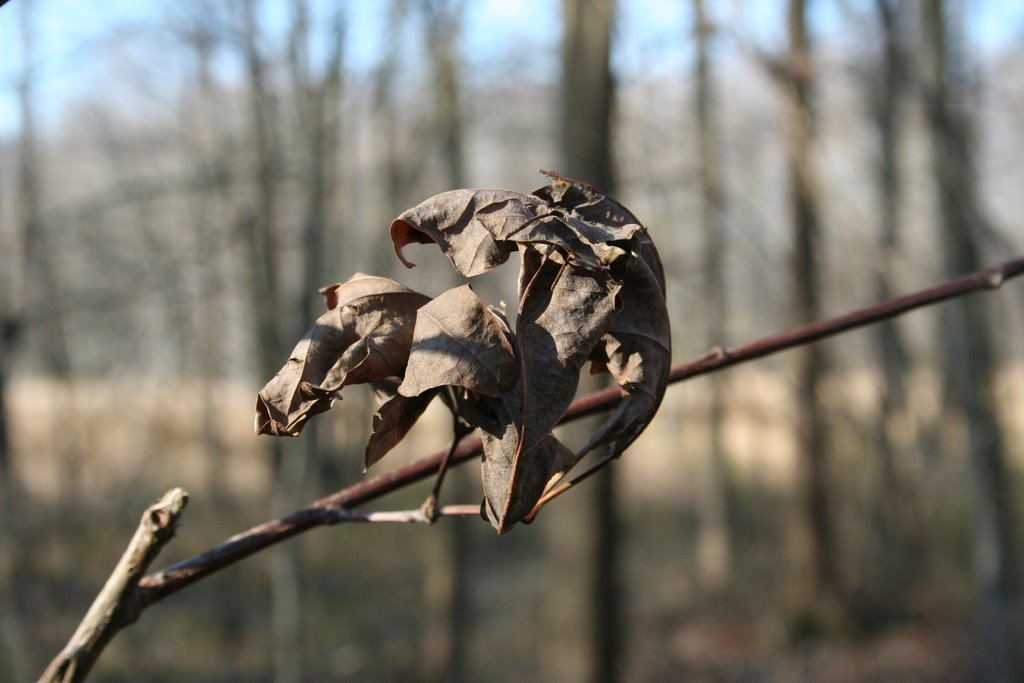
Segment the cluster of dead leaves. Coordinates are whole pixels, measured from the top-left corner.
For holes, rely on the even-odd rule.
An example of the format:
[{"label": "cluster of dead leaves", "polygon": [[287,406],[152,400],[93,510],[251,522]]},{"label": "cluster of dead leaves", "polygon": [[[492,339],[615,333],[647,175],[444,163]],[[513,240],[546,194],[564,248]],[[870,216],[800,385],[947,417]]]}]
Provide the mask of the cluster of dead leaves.
[{"label": "cluster of dead leaves", "polygon": [[[410,268],[402,249],[410,243],[436,244],[461,275],[470,278],[504,264],[515,251],[520,254],[519,292],[514,330],[502,312],[481,302],[468,284],[429,298],[387,278],[357,274],[346,282],[321,289],[328,308],[297,345],[286,364],[258,395],[256,433],[296,436],[310,417],[329,409],[347,384],[371,383],[380,402],[366,450],[366,467],[376,462],[401,440],[435,396],[440,396],[464,424],[479,429],[482,439],[483,513],[500,533],[529,514],[543,493],[592,450],[606,444],[606,456],[617,456],[641,433],[656,412],[665,390],[670,362],[670,336],[663,271],[655,246],[639,221],[615,200],[588,185],[549,173],[551,183],[528,196],[507,190],[465,189],[442,193],[403,213],[390,227],[396,255]],[[550,433],[573,399],[582,366],[589,360],[594,371],[609,371],[625,395],[615,412],[576,454]]]}]

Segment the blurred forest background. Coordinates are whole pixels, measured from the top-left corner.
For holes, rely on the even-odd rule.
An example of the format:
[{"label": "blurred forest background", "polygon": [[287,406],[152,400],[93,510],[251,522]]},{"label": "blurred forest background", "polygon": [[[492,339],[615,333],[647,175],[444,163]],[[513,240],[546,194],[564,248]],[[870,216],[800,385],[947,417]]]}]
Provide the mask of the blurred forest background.
[{"label": "blurred forest background", "polygon": [[[0,681],[30,681],[61,648],[119,556],[144,506],[175,485],[193,494],[185,525],[158,564],[188,557],[247,527],[359,480],[372,403],[356,391],[295,441],[253,436],[253,400],[322,306],[317,288],[359,271],[390,276],[433,296],[458,282],[446,261],[427,247],[409,250],[417,269],[406,271],[392,254],[387,228],[393,216],[433,194],[457,187],[504,187],[527,192],[545,183],[535,169],[551,168],[609,190],[646,223],[666,263],[676,362],[921,287],[1024,253],[1024,6],[981,0],[706,0],[394,0],[10,1],[0,15]],[[96,680],[308,681],[1021,681],[1021,488],[1024,447],[1024,289],[1015,282],[992,294],[976,295],[670,389],[657,419],[612,471],[555,502],[533,523],[498,539],[480,519],[446,519],[432,526],[346,526],[309,533],[176,594],[119,636],[98,663]],[[440,449],[450,435],[444,414],[432,414],[379,469]],[[444,502],[478,501],[478,473],[459,467]],[[485,298],[509,300],[512,275],[501,272],[476,287]],[[398,509],[422,502],[426,482],[376,506]]]}]

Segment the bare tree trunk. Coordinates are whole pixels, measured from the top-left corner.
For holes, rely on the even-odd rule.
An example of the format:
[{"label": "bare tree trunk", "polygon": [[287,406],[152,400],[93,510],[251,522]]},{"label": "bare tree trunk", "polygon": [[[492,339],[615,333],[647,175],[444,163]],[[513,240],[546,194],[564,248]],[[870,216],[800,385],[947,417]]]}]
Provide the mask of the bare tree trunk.
[{"label": "bare tree trunk", "polygon": [[[245,269],[256,342],[257,369],[261,377],[272,377],[280,363],[283,309],[280,305],[279,274],[276,245],[278,185],[280,178],[280,154],[274,128],[273,99],[266,74],[266,62],[261,50],[257,0],[242,0],[242,43],[247,71],[251,122],[250,138],[254,156],[254,212],[245,212],[238,223],[239,238],[246,247]],[[271,577],[271,619],[274,678],[275,683],[298,683],[301,679],[301,600],[297,550],[293,545],[277,549],[272,558]],[[285,448],[277,439],[269,444],[272,467],[271,513],[276,516],[288,508],[288,494],[295,489],[294,480],[300,477],[305,462],[285,464]],[[290,453],[292,460],[300,459],[302,454]]]},{"label": "bare tree trunk", "polygon": [[191,347],[186,349],[185,373],[201,385],[196,407],[206,470],[207,487],[214,492],[225,479],[222,438],[220,434],[216,383],[220,364],[223,311],[222,288],[221,255],[224,251],[224,236],[218,220],[216,199],[225,191],[227,174],[223,145],[218,138],[217,113],[218,94],[211,66],[211,58],[218,39],[203,22],[203,12],[210,10],[205,4],[198,4],[190,26],[186,28],[183,40],[194,53],[196,91],[186,102],[180,135],[185,155],[194,161],[193,169],[195,193],[189,197],[191,225],[194,236],[194,260],[197,280],[195,298],[191,305]]},{"label": "bare tree trunk", "polygon": [[53,397],[55,413],[60,415],[65,427],[52,435],[54,448],[65,469],[65,479],[72,494],[81,478],[74,473],[80,462],[71,377],[72,371],[65,322],[66,305],[42,213],[44,171],[37,140],[33,34],[31,23],[31,3],[25,3],[21,8],[23,52],[26,62],[17,86],[21,123],[19,161],[19,218],[24,261],[17,305],[22,317],[34,312],[32,329],[22,328],[25,337],[32,333],[35,352],[40,354],[44,369],[60,388]]},{"label": "bare tree trunk", "polygon": [[[472,633],[473,606],[471,601],[473,530],[466,519],[444,525],[442,542],[427,544],[424,572],[424,595],[428,623],[423,640],[423,680],[452,683],[468,680],[468,642]],[[438,141],[446,188],[460,188],[466,185],[463,143],[463,115],[458,54],[464,7],[462,0],[428,0],[424,5],[428,49],[433,77],[434,132]],[[457,468],[446,477],[445,496],[459,503],[467,502],[479,495],[473,472],[468,468]]]},{"label": "bare tree trunk", "polygon": [[[18,513],[21,501],[21,489],[15,477],[7,430],[6,383],[9,354],[14,345],[8,326],[14,324],[6,319],[0,319],[0,455],[3,459],[0,463],[0,548],[4,549],[0,554],[0,585],[10,588],[21,585],[27,574],[23,567],[22,553],[12,550],[21,546],[22,534],[19,524],[24,524]],[[24,644],[22,615],[24,607],[18,590],[6,589],[0,593],[0,680],[27,680],[28,668]]]},{"label": "bare tree trunk", "polygon": [[[551,670],[545,673],[548,680],[609,682],[619,680],[622,667],[622,611],[617,581],[619,536],[615,479],[616,467],[605,468],[558,504],[559,523],[549,525],[549,570],[555,578],[550,599],[550,650],[545,658]],[[609,65],[614,0],[563,0],[564,27],[560,135],[562,167],[558,170],[568,176],[583,180],[606,192],[614,192],[612,141],[613,83]],[[573,442],[595,425],[583,425],[567,437]],[[593,388],[594,379],[583,378],[581,389]]]},{"label": "bare tree trunk", "polygon": [[[8,379],[12,368],[11,363],[27,313],[32,278],[40,273],[39,201],[38,174],[40,170],[35,138],[33,88],[35,76],[32,15],[33,3],[27,1],[18,6],[23,64],[18,90],[21,118],[18,181],[22,260],[1,303],[6,307],[0,314],[0,498],[0,585],[11,588],[23,585],[29,574],[24,553],[18,551],[27,535],[26,525],[31,516],[23,510],[23,494],[11,451],[7,403]],[[29,610],[21,591],[5,589],[0,594],[0,677],[7,675],[13,680],[26,680],[28,669],[23,632],[23,616]]]},{"label": "bare tree trunk", "polygon": [[[792,306],[795,318],[800,321],[816,320],[821,316],[820,294],[822,285],[817,264],[821,235],[818,182],[813,158],[814,118],[812,103],[813,57],[807,33],[805,0],[790,0],[787,13],[788,50],[783,72],[784,101],[793,228],[792,287]],[[801,500],[804,527],[802,544],[806,565],[799,581],[809,589],[811,599],[834,598],[837,593],[837,580],[829,498],[827,442],[819,389],[824,373],[825,360],[819,346],[811,345],[799,351],[796,360],[796,398]]]},{"label": "bare tree trunk", "polygon": [[[705,272],[704,293],[708,348],[725,345],[726,287],[723,262],[724,240],[724,227],[721,219],[723,195],[718,173],[717,130],[714,124],[714,97],[708,44],[714,30],[706,15],[703,0],[693,0],[696,47],[695,75],[696,87],[695,103],[697,124],[698,162],[701,199],[701,216],[705,242],[704,265]],[[731,573],[732,544],[728,521],[728,482],[723,440],[723,380],[714,376],[709,378],[708,411],[708,448],[700,464],[700,483],[697,488],[697,511],[699,522],[696,551],[698,578],[707,590],[721,589],[729,580]]]},{"label": "bare tree trunk", "polygon": [[[1020,673],[1010,616],[1017,598],[1014,513],[1010,496],[1010,474],[1005,464],[1005,448],[994,402],[992,380],[997,370],[985,301],[957,300],[944,307],[945,318],[942,335],[947,407],[963,415],[966,423],[972,491],[973,525],[973,568],[978,598],[979,640],[984,648],[985,680],[991,683],[1018,681]],[[987,225],[977,194],[977,181],[968,112],[955,96],[958,80],[949,70],[948,52],[954,43],[947,29],[945,3],[941,0],[930,0],[922,5],[922,58],[924,103],[931,138],[933,171],[939,202],[941,242],[945,247],[945,266],[948,273],[964,273],[980,261],[977,235]]]},{"label": "bare tree trunk", "polygon": [[[20,486],[16,480],[10,436],[10,419],[7,402],[13,353],[16,349],[17,333],[21,323],[14,298],[15,278],[10,276],[14,265],[5,266],[4,282],[0,283],[0,373],[0,550],[0,567],[0,585],[8,587],[21,585],[22,572],[19,559],[22,554],[9,551],[20,546],[17,511],[20,507]],[[0,680],[24,680],[28,674],[24,653],[23,628],[17,590],[3,590],[0,595]]]},{"label": "bare tree trunk", "polygon": [[[379,195],[377,199],[377,209],[373,216],[374,225],[388,226],[394,218],[406,208],[403,201],[407,191],[409,175],[407,168],[412,160],[399,158],[402,152],[398,131],[398,107],[395,101],[394,80],[398,65],[397,60],[399,55],[396,35],[408,12],[408,0],[390,0],[388,10],[388,33],[392,41],[381,60],[374,68],[372,92],[373,124],[373,136],[375,147],[375,162],[374,175],[378,181]],[[388,231],[382,230],[373,232],[366,260],[371,272],[388,273],[394,264]]]},{"label": "bare tree trunk", "polygon": [[[878,452],[878,474],[870,527],[873,543],[868,554],[866,583],[876,598],[874,607],[888,614],[860,615],[871,619],[892,616],[903,608],[909,584],[918,571],[920,542],[915,537],[916,515],[912,492],[908,486],[899,461],[909,454],[907,396],[904,376],[907,360],[904,342],[895,321],[885,321],[874,327],[874,343],[881,370],[880,402],[875,441]],[[885,300],[894,296],[893,280],[899,248],[899,210],[902,197],[902,185],[898,159],[901,135],[903,93],[908,80],[904,45],[904,5],[896,0],[876,0],[876,10],[883,37],[883,51],[878,70],[870,75],[870,109],[879,137],[876,178],[879,201],[880,251],[879,267],[875,283],[876,299]]]},{"label": "bare tree trunk", "polygon": [[460,69],[458,61],[458,52],[464,7],[462,0],[427,0],[425,6],[427,13],[427,39],[434,81],[435,130],[440,142],[440,149],[448,188],[462,188],[465,183],[465,161],[463,138],[464,121],[460,81]]},{"label": "bare tree trunk", "polygon": [[0,496],[4,490],[11,476],[13,466],[9,430],[9,418],[7,404],[7,398],[8,378],[11,370],[10,360],[16,347],[16,342],[20,321],[10,312],[5,307],[0,318]]}]

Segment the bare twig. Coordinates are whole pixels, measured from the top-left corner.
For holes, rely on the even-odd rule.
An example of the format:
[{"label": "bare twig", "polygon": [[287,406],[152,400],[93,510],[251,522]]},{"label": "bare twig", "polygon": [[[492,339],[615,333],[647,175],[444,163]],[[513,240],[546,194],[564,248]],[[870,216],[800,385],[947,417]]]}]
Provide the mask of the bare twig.
[{"label": "bare twig", "polygon": [[[260,525],[238,535],[216,547],[145,578],[140,582],[143,604],[149,605],[205,576],[278,542],[314,527],[338,522],[336,510],[361,505],[434,474],[447,453],[447,449],[338,491],[283,518]],[[808,343],[900,314],[913,309],[979,290],[997,288],[1003,281],[1024,273],[1024,256],[1002,265],[973,273],[937,286],[830,319],[809,324],[730,349],[718,348],[695,360],[672,367],[669,382],[677,382]],[[610,387],[574,401],[562,419],[563,423],[610,409],[622,399],[619,387]],[[482,453],[479,437],[464,440],[450,457],[450,465],[460,464]]]},{"label": "bare twig", "polygon": [[[179,489],[166,494],[164,500],[176,492],[183,498],[173,518],[168,520],[171,530],[158,535],[159,525],[146,533],[148,520],[160,520],[159,503],[147,511],[136,537],[65,651],[51,664],[41,681],[81,680],[104,646],[119,629],[133,622],[145,608],[199,580],[268,547],[312,528],[344,522],[430,522],[430,517],[421,509],[394,513],[360,512],[351,509],[435,474],[445,459],[453,467],[481,454],[481,442],[478,437],[464,440],[453,450],[447,449],[349,486],[284,517],[253,527],[198,555],[138,580],[139,576],[173,532],[173,526],[184,503],[184,492]],[[1024,256],[995,267],[985,269],[940,285],[830,319],[809,324],[730,349],[716,348],[701,358],[672,367],[669,381],[674,383],[805,344],[972,292],[999,287],[1005,280],[1024,274]],[[617,386],[575,400],[560,421],[564,423],[615,407],[623,395]],[[458,505],[439,508],[439,516],[478,514],[477,506]],[[159,536],[160,541],[137,540],[147,533]],[[149,553],[131,556],[134,548],[149,548]],[[558,489],[545,498],[545,502],[562,492]],[[141,559],[135,564],[130,556]]]},{"label": "bare twig", "polygon": [[431,524],[441,517],[468,516],[480,516],[480,505],[467,505],[463,504],[437,507],[423,507],[413,510],[369,512],[338,509],[335,513],[335,522],[397,523],[420,523]]},{"label": "bare twig", "polygon": [[147,508],[136,531],[123,555],[77,629],[63,650],[49,665],[39,681],[67,683],[84,680],[104,647],[120,629],[135,622],[145,606],[139,599],[138,582],[163,547],[174,535],[180,517],[188,501],[188,494],[179,487],[168,492],[158,501]]}]

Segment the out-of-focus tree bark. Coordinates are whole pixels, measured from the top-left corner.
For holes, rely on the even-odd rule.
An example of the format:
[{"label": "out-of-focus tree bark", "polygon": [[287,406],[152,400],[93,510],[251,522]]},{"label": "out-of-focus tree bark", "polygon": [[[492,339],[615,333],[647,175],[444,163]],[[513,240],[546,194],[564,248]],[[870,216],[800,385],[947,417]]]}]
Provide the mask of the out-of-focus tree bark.
[{"label": "out-of-focus tree bark", "polygon": [[441,158],[445,172],[445,179],[449,188],[461,188],[465,183],[464,122],[458,51],[464,6],[463,0],[426,0],[424,6],[427,24],[427,48],[429,53],[433,78],[435,133],[438,137]]},{"label": "out-of-focus tree bark", "polygon": [[[704,298],[708,348],[725,344],[726,302],[726,288],[723,259],[724,241],[724,226],[722,220],[723,189],[719,180],[717,128],[714,123],[715,101],[709,46],[714,30],[706,14],[703,0],[693,0],[694,28],[696,55],[694,70],[696,94],[694,99],[697,127],[698,167],[701,201],[701,218],[704,236]],[[698,577],[705,588],[713,590],[722,588],[731,577],[732,545],[728,521],[728,484],[723,438],[723,380],[716,375],[709,378],[708,411],[708,447],[700,462],[700,482],[697,488],[697,511],[699,519],[696,553]]]},{"label": "out-of-focus tree bark", "polygon": [[560,172],[585,181],[606,192],[613,192],[614,178],[612,150],[613,80],[609,65],[614,0],[563,0],[564,31],[562,53],[563,61],[560,126],[560,157],[565,168]]},{"label": "out-of-focus tree bark", "polygon": [[22,8],[24,49],[27,61],[17,87],[21,118],[19,191],[20,217],[25,264],[23,297],[26,310],[34,307],[45,308],[47,314],[39,316],[41,335],[39,351],[45,361],[45,369],[60,381],[68,381],[71,371],[63,313],[64,300],[60,295],[59,280],[47,242],[48,238],[42,216],[41,159],[37,145],[36,118],[34,88],[36,76],[32,62],[32,36],[28,18],[29,8]]},{"label": "out-of-focus tree bark", "polygon": [[378,189],[376,208],[372,215],[373,225],[382,227],[373,233],[366,256],[367,266],[374,273],[387,274],[394,266],[389,236],[386,226],[407,207],[404,203],[410,179],[409,169],[413,159],[401,157],[403,151],[399,133],[398,106],[395,100],[395,78],[398,72],[399,38],[400,27],[408,13],[409,0],[391,0],[388,7],[387,34],[391,42],[373,71],[372,97],[374,156],[374,175]]},{"label": "out-of-focus tree bark", "polygon": [[322,306],[322,298],[316,291],[326,283],[326,255],[325,251],[327,220],[339,191],[337,184],[337,168],[340,138],[340,110],[344,16],[342,9],[335,9],[331,24],[327,59],[321,76],[317,79],[309,72],[308,39],[307,33],[308,13],[305,2],[295,0],[294,58],[292,62],[293,81],[296,89],[301,121],[307,141],[308,167],[306,181],[306,205],[302,228],[303,278],[298,304],[300,335]]},{"label": "out-of-focus tree bark", "polygon": [[[250,118],[249,127],[249,146],[252,151],[253,193],[237,224],[237,238],[245,246],[244,264],[255,338],[256,367],[260,377],[271,378],[281,363],[283,327],[277,246],[279,224],[277,215],[279,184],[282,174],[274,111],[275,99],[268,76],[259,23],[259,4],[257,0],[241,0],[241,43],[246,67]],[[293,545],[277,548],[272,557],[271,580],[271,612],[272,654],[275,683],[298,683],[301,679],[301,602],[297,551]],[[285,461],[285,449],[280,440],[274,439],[268,443],[272,466],[272,515],[282,514],[287,508],[287,498],[294,487],[291,483],[305,464]],[[303,454],[291,452],[291,459],[300,459]]]},{"label": "out-of-focus tree bark", "polygon": [[[29,608],[17,587],[23,585],[29,574],[23,549],[30,512],[23,509],[23,497],[11,451],[7,406],[8,381],[13,356],[32,300],[37,305],[47,305],[46,298],[31,293],[29,289],[38,286],[49,293],[53,280],[47,276],[49,262],[42,243],[40,209],[40,161],[36,143],[34,87],[35,82],[34,55],[33,2],[24,2],[18,7],[23,65],[17,85],[21,119],[18,162],[18,216],[20,231],[21,264],[6,284],[11,287],[0,299],[0,367],[0,505],[0,585],[6,586],[0,595],[0,677],[7,675],[13,680],[25,680],[28,669],[27,654],[24,647],[23,618]],[[60,305],[56,302],[54,311],[58,335],[63,333]],[[59,350],[63,336],[55,340]],[[65,368],[49,368],[57,372]]]},{"label": "out-of-focus tree bark", "polygon": [[[471,602],[473,530],[469,520],[453,520],[443,526],[443,537],[436,543],[427,543],[424,571],[424,595],[428,624],[423,639],[423,679],[429,681],[455,683],[469,679],[467,668],[467,651],[472,629],[473,606]],[[462,94],[460,84],[459,50],[464,4],[461,0],[427,0],[422,6],[432,79],[433,107],[433,136],[437,141],[446,190],[466,186],[464,148]],[[443,495],[460,503],[469,501],[480,494],[472,468],[457,468],[447,474]]]},{"label": "out-of-focus tree bark", "polygon": [[[545,680],[606,682],[620,679],[622,647],[622,613],[618,585],[618,521],[614,465],[601,471],[545,513],[558,516],[557,523],[548,524],[548,569],[550,573],[548,646],[544,658],[549,669],[543,672]],[[612,147],[613,81],[609,65],[614,0],[563,0],[564,25],[560,123],[561,173],[587,182],[607,192],[614,192]],[[583,442],[596,423],[589,420],[569,433],[570,442]],[[596,381],[585,375],[580,387],[596,388]]]},{"label": "out-of-focus tree bark", "polygon": [[[822,282],[818,262],[821,238],[819,184],[813,155],[814,133],[813,83],[814,61],[807,28],[805,0],[789,0],[787,14],[788,49],[778,76],[783,93],[793,242],[792,262],[792,308],[795,319],[807,323],[821,317],[820,295]],[[825,370],[825,361],[819,345],[809,345],[796,353],[796,401],[800,488],[803,524],[800,546],[803,568],[797,572],[799,585],[807,589],[811,600],[835,597],[838,589],[829,497],[827,454],[828,446],[819,390]]]},{"label": "out-of-focus tree bark", "polygon": [[[53,411],[62,416],[64,428],[52,434],[54,449],[66,469],[63,481],[74,494],[81,478],[74,472],[81,462],[76,432],[73,388],[70,383],[72,371],[65,322],[66,299],[63,295],[46,224],[43,215],[43,162],[38,145],[35,87],[36,83],[35,59],[31,21],[32,3],[21,6],[23,52],[25,63],[17,85],[21,124],[19,139],[18,215],[23,261],[21,280],[18,284],[16,328],[26,336],[32,335],[35,350],[43,361],[42,370],[64,390],[55,392]],[[30,331],[26,323],[30,315],[33,322]]]},{"label": "out-of-focus tree bark", "polygon": [[194,111],[186,112],[186,123],[181,135],[187,154],[195,163],[194,172],[199,182],[190,206],[194,236],[197,281],[192,341],[186,368],[201,385],[198,412],[209,485],[213,490],[224,481],[224,446],[218,423],[219,419],[215,385],[222,378],[218,371],[222,333],[222,305],[219,265],[224,241],[216,210],[217,198],[225,192],[229,170],[223,158],[223,144],[218,139],[216,108],[219,96],[212,71],[211,59],[218,39],[201,14],[209,11],[210,7],[204,3],[199,5],[185,38],[194,54],[196,98],[188,104]]},{"label": "out-of-focus tree bark", "polygon": [[[979,641],[984,649],[985,680],[990,683],[1007,683],[1021,679],[1010,615],[1017,599],[1014,514],[1010,494],[1010,474],[1005,463],[1004,436],[999,425],[992,384],[997,369],[986,300],[958,299],[943,307],[942,348],[947,407],[965,419],[968,462],[972,485],[972,543],[973,569],[978,601]],[[947,29],[946,4],[941,0],[929,0],[922,4],[922,90],[932,152],[932,167],[938,198],[940,241],[943,246],[946,272],[951,275],[967,272],[981,263],[978,235],[984,231],[986,222],[978,194],[971,119],[962,83],[949,56],[952,47],[960,46]]]},{"label": "out-of-focus tree bark", "polygon": [[262,53],[260,30],[258,22],[258,0],[242,0],[242,45],[246,65],[249,113],[251,117],[248,131],[252,154],[253,186],[251,210],[245,212],[238,222],[239,236],[246,251],[245,268],[257,340],[256,349],[258,370],[261,376],[272,377],[280,363],[281,313],[276,238],[278,227],[278,185],[281,173],[280,154],[274,128],[274,110],[275,102],[266,73],[266,59]]},{"label": "out-of-focus tree bark", "polygon": [[[910,454],[905,373],[908,358],[897,323],[889,319],[873,327],[875,352],[881,369],[880,402],[875,438],[878,452],[878,470],[870,530],[874,541],[862,565],[867,566],[866,587],[873,597],[869,606],[873,614],[861,614],[860,618],[875,619],[893,615],[903,607],[909,585],[918,567],[920,542],[915,538],[916,516],[913,493],[909,490],[900,461]],[[897,293],[892,284],[898,266],[900,215],[903,182],[899,168],[899,151],[902,134],[902,106],[908,78],[905,50],[905,5],[897,0],[876,0],[875,9],[882,38],[882,52],[877,69],[869,72],[869,109],[879,137],[875,177],[878,200],[879,242],[880,258],[875,282],[876,300],[881,301],[893,297]]]}]

